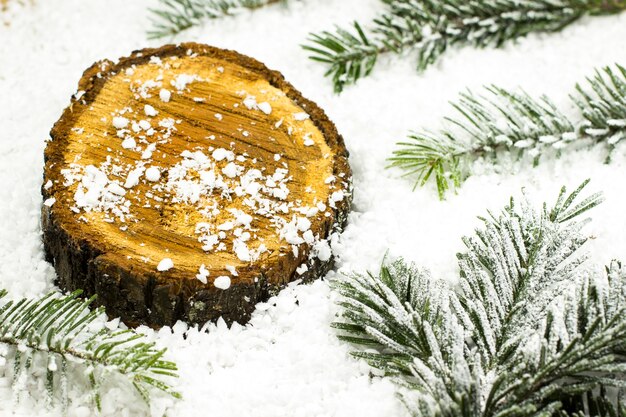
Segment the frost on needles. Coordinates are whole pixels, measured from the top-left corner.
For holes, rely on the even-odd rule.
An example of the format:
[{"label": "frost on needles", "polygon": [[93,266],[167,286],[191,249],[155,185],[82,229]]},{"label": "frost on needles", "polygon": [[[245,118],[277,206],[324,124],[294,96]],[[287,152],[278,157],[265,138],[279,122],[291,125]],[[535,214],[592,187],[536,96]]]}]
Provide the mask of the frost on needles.
[{"label": "frost on needles", "polygon": [[450,46],[467,44],[479,47],[499,47],[507,41],[515,39],[532,32],[552,32],[557,31],[586,15],[612,14],[626,9],[626,1],[621,0],[382,0],[388,9],[365,28],[356,21],[353,30],[337,28],[334,33],[326,31],[310,35],[310,42],[303,47],[312,53],[311,59],[327,64],[329,68],[327,73],[332,79],[336,93],[340,92],[346,84],[352,84],[372,71],[379,56],[386,53],[401,53],[407,50],[415,50],[417,54],[417,68],[421,71],[435,62]]},{"label": "frost on needles", "polygon": [[175,35],[185,30],[198,25],[207,20],[220,18],[234,14],[243,9],[257,9],[272,4],[282,2],[286,2],[288,0],[159,0],[159,8],[150,9],[152,16],[153,28],[148,33],[148,37],[152,39]]},{"label": "frost on needles", "polygon": [[378,275],[358,275],[332,284],[340,291],[345,321],[333,324],[341,331],[341,338],[362,347],[355,355],[366,360],[373,366],[392,376],[405,387],[403,400],[413,415],[425,417],[558,416],[625,416],[626,334],[626,268],[618,261],[613,261],[602,275],[589,267],[583,246],[588,238],[580,231],[586,222],[579,217],[602,201],[600,194],[579,199],[586,182],[568,196],[563,188],[554,205],[536,210],[527,201],[520,204],[513,200],[497,216],[490,213],[474,236],[462,238],[467,250],[457,255],[461,282],[455,287],[404,261],[384,262]]},{"label": "frost on needles", "polygon": [[3,301],[8,293],[0,288],[0,371],[6,376],[12,376],[14,398],[17,402],[30,380],[40,378],[47,392],[50,405],[54,405],[55,400],[59,401],[63,408],[67,407],[69,384],[77,386],[88,383],[96,410],[101,409],[100,384],[109,377],[116,376],[126,380],[147,403],[151,397],[151,389],[158,389],[179,399],[181,395],[174,391],[167,380],[177,377],[177,368],[175,363],[162,359],[167,349],[157,349],[154,343],[143,341],[144,336],[132,330],[112,329],[103,322],[104,312],[103,308],[88,309],[96,297],[85,300],[80,299],[81,291],[60,297],[54,292],[40,298]]},{"label": "frost on needles", "polygon": [[549,98],[545,96],[534,98],[522,91],[511,91],[495,86],[487,87],[484,94],[462,93],[458,102],[452,104],[458,116],[445,118],[449,127],[437,133],[422,131],[412,133],[407,140],[398,143],[398,148],[390,159],[390,165],[402,168],[410,175],[416,175],[416,185],[424,186],[431,178],[435,183],[441,199],[448,190],[459,186],[471,174],[471,164],[481,158],[497,161],[498,157],[503,155],[521,158],[529,155],[536,165],[544,153],[552,151],[558,154],[564,149],[575,145],[603,143],[608,147],[609,155],[614,147],[626,137],[626,68],[618,64],[596,71],[592,77],[588,77],[584,86],[577,85],[572,100],[579,109],[579,117],[573,120],[561,113]]}]

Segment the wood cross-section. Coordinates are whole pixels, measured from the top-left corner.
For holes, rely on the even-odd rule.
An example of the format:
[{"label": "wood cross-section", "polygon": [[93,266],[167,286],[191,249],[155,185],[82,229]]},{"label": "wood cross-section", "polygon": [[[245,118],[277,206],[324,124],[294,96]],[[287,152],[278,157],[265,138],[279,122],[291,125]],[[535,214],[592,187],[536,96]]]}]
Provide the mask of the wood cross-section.
[{"label": "wood cross-section", "polygon": [[182,44],[138,51],[116,63],[104,60],[87,69],[71,102],[53,129],[45,153],[42,223],[47,256],[54,264],[63,289],[83,289],[87,295],[96,294],[111,316],[120,316],[128,324],[170,325],[179,319],[197,324],[223,316],[226,321],[246,322],[255,306],[293,279],[311,280],[327,272],[332,259],[329,243],[330,235],[343,227],[350,204],[350,170],[343,140],[322,110],[287,83],[280,74],[243,55],[198,44]]}]

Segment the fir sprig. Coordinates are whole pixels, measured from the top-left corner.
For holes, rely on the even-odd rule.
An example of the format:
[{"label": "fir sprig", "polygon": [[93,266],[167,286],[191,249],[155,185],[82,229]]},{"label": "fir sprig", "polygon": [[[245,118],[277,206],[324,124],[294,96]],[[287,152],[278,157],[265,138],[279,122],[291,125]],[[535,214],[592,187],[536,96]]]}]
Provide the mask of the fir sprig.
[{"label": "fir sprig", "polygon": [[327,75],[332,78],[335,90],[339,92],[348,84],[352,84],[372,71],[378,57],[385,53],[401,53],[406,50],[417,50],[417,67],[420,72],[435,62],[450,46],[467,44],[477,47],[499,47],[506,42],[533,32],[552,32],[557,31],[586,15],[612,14],[626,9],[626,1],[622,0],[457,0],[383,0],[388,6],[388,10],[379,17],[365,30],[358,22],[354,22],[354,31],[338,28],[333,32],[324,31],[310,36],[310,43],[303,47],[312,53],[311,58],[329,65]]},{"label": "fir sprig", "polygon": [[606,140],[609,146],[613,146],[626,137],[626,68],[617,64],[614,69],[607,67],[601,71],[597,70],[593,77],[587,78],[588,88],[576,85],[577,96],[572,97],[583,114],[584,120],[582,127],[583,133],[597,140]]},{"label": "fir sprig", "polygon": [[67,401],[68,363],[77,364],[83,367],[90,383],[95,406],[99,411],[101,406],[99,387],[106,375],[117,374],[126,377],[145,401],[149,402],[150,388],[155,388],[180,399],[180,394],[172,389],[166,378],[178,377],[175,363],[162,359],[167,349],[157,349],[155,343],[143,341],[144,336],[131,330],[116,329],[112,330],[102,324],[100,319],[104,313],[103,308],[89,309],[95,297],[85,300],[79,298],[81,291],[74,292],[70,295],[59,297],[54,293],[38,298],[3,301],[7,292],[0,289],[0,348],[0,358],[4,364],[12,360],[13,383],[17,386],[14,392],[19,392],[19,385],[23,385],[33,373],[33,367],[36,360],[43,360],[47,363],[45,385],[51,402],[58,395],[64,405]]},{"label": "fir sprig", "polygon": [[399,142],[398,148],[390,159],[390,166],[400,167],[416,177],[416,186],[423,186],[433,177],[441,199],[449,189],[457,187],[470,175],[472,163],[481,157],[494,159],[503,154],[518,158],[529,154],[536,165],[541,155],[549,149],[559,152],[567,146],[584,143],[605,143],[609,148],[609,155],[614,146],[626,136],[626,68],[616,64],[614,68],[605,67],[587,80],[587,86],[576,85],[576,94],[571,98],[580,108],[580,120],[572,120],[559,111],[553,102],[546,96],[534,98],[522,91],[513,92],[496,86],[487,87],[485,94],[477,95],[470,91],[461,94],[458,103],[451,103],[458,115],[444,119],[449,126],[438,133],[424,131],[410,134],[407,141]]},{"label": "fir sprig", "polygon": [[[561,410],[555,414],[555,417],[585,417],[589,416],[600,417],[626,417],[626,399],[622,390],[620,397],[617,400],[617,405],[614,405],[615,401],[611,401],[605,386],[596,387],[597,394],[589,391],[562,399],[564,410]],[[589,412],[586,413],[581,411],[575,412],[567,412],[566,410],[584,410],[585,403]]]},{"label": "fir sprig", "polygon": [[583,247],[587,239],[580,229],[586,223],[577,218],[601,202],[600,194],[579,199],[586,182],[571,194],[561,191],[554,206],[535,210],[527,201],[520,205],[512,199],[499,215],[482,219],[484,224],[474,236],[463,238],[467,250],[459,255],[460,283],[454,287],[401,260],[383,263],[379,274],[358,275],[332,283],[341,295],[345,321],[336,323],[341,338],[364,348],[354,353],[394,378],[408,389],[404,401],[414,415],[426,417],[557,416],[581,416],[593,409],[601,416],[624,416],[624,376],[626,372],[626,268],[616,261],[608,265],[606,274],[595,274],[588,268]]},{"label": "fir sprig", "polygon": [[159,0],[160,4],[160,8],[156,9],[151,9],[153,28],[148,33],[148,37],[152,39],[175,35],[185,30],[198,25],[207,20],[214,19],[231,15],[242,9],[257,9],[272,4],[287,1],[285,0]]}]

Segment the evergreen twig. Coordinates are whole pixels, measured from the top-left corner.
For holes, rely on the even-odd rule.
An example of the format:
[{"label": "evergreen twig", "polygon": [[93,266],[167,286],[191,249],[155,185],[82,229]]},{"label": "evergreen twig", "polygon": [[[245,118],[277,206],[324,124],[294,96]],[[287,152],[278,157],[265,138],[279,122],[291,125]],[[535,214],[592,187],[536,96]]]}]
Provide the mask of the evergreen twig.
[{"label": "evergreen twig", "polygon": [[302,46],[313,54],[309,58],[329,65],[327,75],[331,77],[336,92],[341,92],[345,85],[354,83],[371,72],[379,55],[391,52],[399,54],[406,50],[417,50],[417,70],[422,71],[437,60],[450,46],[467,44],[477,47],[500,47],[506,42],[534,32],[555,32],[586,15],[613,14],[626,9],[626,1],[621,0],[445,0],[382,0],[388,5],[388,10],[372,22],[368,30],[355,21],[353,31],[339,28],[332,32],[325,31],[318,34],[311,34],[309,44]]},{"label": "evergreen twig", "polygon": [[[600,416],[623,416],[626,367],[626,268],[615,260],[608,266],[606,275],[594,275],[585,267],[586,257],[583,247],[587,239],[580,231],[585,222],[577,219],[603,200],[599,194],[579,199],[586,182],[568,196],[563,187],[553,207],[534,210],[527,201],[520,205],[513,199],[498,216],[490,215],[474,236],[463,238],[467,251],[458,255],[460,275],[459,285],[454,287],[399,259],[392,262],[383,261],[379,275],[358,275],[332,283],[341,295],[345,321],[334,324],[341,332],[339,337],[364,348],[354,353],[409,389],[403,400],[413,414],[424,417],[559,416],[583,416],[590,410]],[[608,389],[617,390],[618,396],[609,394]]]},{"label": "evergreen twig", "polygon": [[95,406],[99,411],[101,407],[99,387],[105,374],[117,373],[126,377],[145,401],[149,401],[150,388],[155,388],[180,399],[180,394],[175,391],[164,378],[177,377],[177,368],[174,363],[163,359],[166,349],[157,349],[154,343],[141,341],[144,336],[131,330],[111,330],[97,323],[104,313],[103,308],[89,309],[95,297],[85,300],[78,298],[82,291],[76,291],[66,296],[59,297],[54,293],[38,298],[3,301],[7,291],[0,290],[0,348],[0,359],[5,363],[12,361],[13,378],[16,394],[32,373],[32,368],[36,359],[43,358],[47,364],[45,383],[50,403],[54,398],[58,388],[61,392],[62,403],[67,405],[68,361],[83,366],[91,386]]},{"label": "evergreen twig", "polygon": [[407,141],[399,142],[399,147],[389,159],[391,166],[399,167],[407,171],[407,175],[417,175],[416,186],[423,186],[430,178],[434,178],[441,200],[449,189],[457,187],[470,175],[472,163],[481,157],[495,158],[502,153],[519,157],[530,155],[536,165],[544,151],[551,149],[559,152],[564,148],[585,139],[590,143],[605,143],[609,148],[609,154],[616,144],[626,137],[626,68],[616,64],[614,68],[606,67],[587,80],[587,86],[576,85],[576,96],[571,97],[580,109],[582,122],[574,122],[560,112],[546,95],[536,99],[523,92],[512,92],[496,86],[486,87],[486,94],[476,95],[470,91],[461,94],[458,102],[452,104],[459,116],[445,119],[451,126],[437,133],[417,132],[410,134]]},{"label": "evergreen twig", "polygon": [[153,28],[148,33],[148,37],[151,39],[161,38],[167,36],[172,36],[192,27],[200,24],[206,20],[215,19],[236,14],[240,9],[257,9],[272,4],[282,2],[286,2],[288,0],[159,0],[161,8],[157,9],[151,9]]},{"label": "evergreen twig", "polygon": [[[596,387],[597,394],[594,394],[592,390],[576,395],[569,396],[562,399],[563,405],[563,409],[556,413],[554,417],[585,417],[589,416],[600,417],[626,417],[626,401],[623,390],[616,402],[610,400],[610,396],[605,386]],[[574,410],[584,410],[585,404],[587,405],[588,411],[586,414],[583,412]]]},{"label": "evergreen twig", "polygon": [[577,96],[572,97],[582,113],[584,120],[582,127],[582,133],[599,141],[605,141],[612,148],[620,141],[626,137],[626,68],[617,64],[614,69],[606,66],[602,71],[596,70],[594,76],[587,78],[588,88],[576,85]]}]

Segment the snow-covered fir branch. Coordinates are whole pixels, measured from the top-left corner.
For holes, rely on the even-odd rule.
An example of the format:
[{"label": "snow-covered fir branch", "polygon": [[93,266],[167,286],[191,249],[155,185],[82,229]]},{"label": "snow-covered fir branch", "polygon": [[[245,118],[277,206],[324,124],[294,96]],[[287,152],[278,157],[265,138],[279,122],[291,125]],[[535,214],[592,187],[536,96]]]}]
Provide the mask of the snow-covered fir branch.
[{"label": "snow-covered fir branch", "polygon": [[[102,308],[89,309],[95,298],[80,300],[80,291],[61,297],[54,293],[38,298],[3,301],[7,294],[5,290],[0,290],[0,372],[12,377],[15,395],[19,395],[29,380],[41,374],[51,406],[56,399],[66,408],[68,399],[68,385],[77,374],[68,372],[69,367],[80,367],[88,381],[96,410],[101,409],[100,386],[105,379],[115,374],[126,378],[145,401],[149,402],[152,389],[161,390],[179,399],[180,394],[173,390],[167,379],[178,377],[175,363],[163,359],[166,349],[157,349],[154,343],[143,341],[144,336],[131,330],[114,328],[102,320],[105,316]],[[45,370],[37,369],[42,363]],[[82,381],[75,384],[81,385]]]},{"label": "snow-covered fir branch", "polygon": [[334,32],[325,31],[310,36],[309,43],[303,47],[313,54],[309,58],[329,65],[327,75],[331,77],[336,91],[340,93],[346,84],[352,84],[372,71],[379,56],[386,53],[400,53],[406,50],[415,50],[417,54],[417,67],[420,72],[435,62],[450,46],[467,44],[477,47],[499,47],[507,41],[518,38],[532,32],[552,32],[560,30],[583,16],[616,13],[626,9],[626,0],[469,0],[383,0],[388,9],[366,27],[355,21],[353,29],[336,28]]},{"label": "snow-covered fir branch", "polygon": [[159,8],[151,9],[153,27],[148,33],[148,37],[152,39],[175,35],[194,26],[200,25],[207,20],[219,18],[235,14],[242,9],[257,9],[272,4],[282,2],[286,2],[288,0],[159,0]]},{"label": "snow-covered fir branch", "polygon": [[577,95],[572,96],[583,116],[584,120],[581,127],[582,133],[598,141],[605,141],[611,148],[626,137],[626,68],[617,64],[614,68],[606,67],[601,71],[597,69],[593,77],[587,77],[587,86],[576,85]]},{"label": "snow-covered fir branch", "polygon": [[457,187],[470,175],[472,163],[480,158],[496,159],[500,155],[519,157],[529,154],[536,165],[543,153],[549,149],[558,152],[571,145],[603,143],[609,147],[609,155],[615,145],[626,137],[626,68],[617,65],[599,70],[585,84],[576,86],[576,94],[571,97],[580,110],[579,119],[572,120],[559,111],[550,99],[545,96],[534,98],[522,91],[509,91],[495,86],[487,87],[484,94],[477,95],[470,91],[461,94],[458,102],[452,104],[458,116],[446,118],[449,127],[437,133],[424,131],[412,133],[407,140],[398,143],[398,148],[390,159],[390,165],[402,168],[410,175],[416,176],[416,185],[422,186],[433,178],[441,199],[449,189]]},{"label": "snow-covered fir branch", "polygon": [[[590,416],[601,417],[626,417],[626,398],[623,390],[620,391],[616,400],[610,398],[612,397],[605,386],[601,386],[595,387],[596,394],[591,391],[587,391],[581,394],[568,396],[562,399],[563,408],[554,413],[554,417],[586,417]],[[565,410],[586,410],[588,411],[569,412]]]},{"label": "snow-covered fir branch", "polygon": [[589,267],[584,247],[587,238],[581,229],[586,222],[581,215],[600,203],[603,198],[598,194],[579,198],[586,182],[569,195],[563,187],[554,206],[536,210],[526,200],[520,204],[512,199],[499,215],[490,214],[473,236],[462,238],[467,250],[458,255],[460,281],[455,287],[400,259],[390,262],[384,261],[379,274],[357,275],[332,283],[341,295],[344,321],[335,324],[341,338],[363,348],[354,353],[405,386],[404,402],[415,416],[479,417],[502,416],[616,416],[624,414],[624,377],[626,373],[626,267],[614,260],[601,275]]}]

